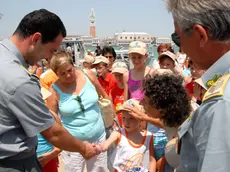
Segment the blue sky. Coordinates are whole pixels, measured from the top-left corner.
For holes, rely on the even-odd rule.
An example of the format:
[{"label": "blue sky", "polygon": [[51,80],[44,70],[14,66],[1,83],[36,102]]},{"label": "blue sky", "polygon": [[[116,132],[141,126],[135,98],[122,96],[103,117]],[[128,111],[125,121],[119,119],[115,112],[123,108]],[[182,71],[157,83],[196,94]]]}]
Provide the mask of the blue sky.
[{"label": "blue sky", "polygon": [[89,35],[89,15],[92,7],[94,8],[96,19],[96,30],[97,36],[101,37],[112,36],[116,32],[128,31],[133,32],[146,32],[151,34],[154,36],[170,36],[174,29],[171,14],[169,14],[166,8],[165,2],[162,0],[91,0],[38,0],[1,0],[0,7],[0,13],[4,14],[3,18],[0,21],[0,38],[9,37],[13,32],[24,15],[36,9],[44,8],[53,12],[59,15],[65,25],[67,30],[67,34],[72,34]]}]

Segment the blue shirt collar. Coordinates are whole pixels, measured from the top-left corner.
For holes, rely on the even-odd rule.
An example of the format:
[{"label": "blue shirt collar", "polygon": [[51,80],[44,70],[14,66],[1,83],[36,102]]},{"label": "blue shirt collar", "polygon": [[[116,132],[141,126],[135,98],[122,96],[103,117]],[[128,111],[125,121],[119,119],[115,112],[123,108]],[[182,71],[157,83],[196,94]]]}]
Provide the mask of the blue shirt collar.
[{"label": "blue shirt collar", "polygon": [[13,54],[15,55],[13,56],[17,58],[14,59],[17,60],[20,64],[26,68],[30,67],[29,66],[25,61],[24,57],[22,55],[18,49],[12,41],[8,39],[5,39],[0,43]]},{"label": "blue shirt collar", "polygon": [[214,83],[222,76],[227,73],[229,73],[230,65],[230,51],[229,51],[220,58],[205,72],[201,78],[203,82],[207,89]]}]

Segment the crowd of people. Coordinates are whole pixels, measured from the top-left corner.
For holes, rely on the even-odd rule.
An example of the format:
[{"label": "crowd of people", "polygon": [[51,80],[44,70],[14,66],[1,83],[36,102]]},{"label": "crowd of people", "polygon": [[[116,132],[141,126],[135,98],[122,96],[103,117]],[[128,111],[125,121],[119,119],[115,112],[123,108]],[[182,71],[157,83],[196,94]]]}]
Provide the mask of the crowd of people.
[{"label": "crowd of people", "polygon": [[57,15],[44,9],[34,11],[26,15],[21,21],[11,37],[0,42],[0,96],[0,172],[57,172],[60,158],[63,162],[65,172],[82,172],[86,169],[90,172],[157,172],[224,172],[229,171],[229,153],[230,141],[228,135],[229,109],[229,87],[229,64],[230,37],[229,30],[230,7],[228,0],[213,1],[209,3],[205,0],[187,2],[186,0],[168,0],[168,8],[174,17],[175,33],[171,35],[173,40],[181,49],[177,52],[168,44],[162,44],[157,47],[158,57],[150,67],[146,63],[148,56],[146,44],[140,41],[134,41],[129,44],[128,55],[134,67],[130,69],[126,62],[116,58],[116,53],[112,46],[98,47],[95,54],[88,54],[81,60],[82,68],[75,67],[71,53],[68,49],[64,50],[59,49],[62,41],[66,34],[65,26]]}]

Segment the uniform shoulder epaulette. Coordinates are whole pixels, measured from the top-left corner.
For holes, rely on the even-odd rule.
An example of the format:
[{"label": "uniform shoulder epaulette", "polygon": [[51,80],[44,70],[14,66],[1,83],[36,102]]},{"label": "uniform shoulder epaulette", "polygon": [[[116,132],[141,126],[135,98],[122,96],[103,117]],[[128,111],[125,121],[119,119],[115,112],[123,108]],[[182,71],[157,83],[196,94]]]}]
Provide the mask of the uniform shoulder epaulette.
[{"label": "uniform shoulder epaulette", "polygon": [[29,76],[38,80],[39,80],[38,76],[34,74],[32,74],[29,70],[24,67],[25,66],[20,65],[20,69],[21,67]]},{"label": "uniform shoulder epaulette", "polygon": [[213,97],[222,96],[224,94],[225,88],[227,83],[230,78],[230,74],[227,74],[223,76],[218,79],[206,92],[204,96],[202,101],[204,102],[205,101]]},{"label": "uniform shoulder epaulette", "polygon": [[31,78],[37,79],[35,80],[39,80],[39,77],[37,75],[33,74],[29,76],[31,76]]}]

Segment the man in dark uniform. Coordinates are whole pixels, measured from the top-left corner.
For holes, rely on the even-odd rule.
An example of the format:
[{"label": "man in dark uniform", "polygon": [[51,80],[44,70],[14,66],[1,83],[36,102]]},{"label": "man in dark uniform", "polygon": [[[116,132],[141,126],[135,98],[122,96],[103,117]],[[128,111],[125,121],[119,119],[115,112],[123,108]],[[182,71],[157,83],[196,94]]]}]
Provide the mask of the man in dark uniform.
[{"label": "man in dark uniform", "polygon": [[40,91],[40,85],[38,79],[27,71],[28,66],[36,64],[40,60],[44,58],[51,58],[53,52],[54,52],[59,48],[63,38],[66,36],[66,30],[62,22],[58,16],[44,9],[31,12],[22,19],[13,35],[8,39],[3,40],[0,44],[0,129],[0,172],[38,172],[42,171],[41,167],[37,159],[36,153],[37,139],[37,134],[40,133],[53,145],[61,149],[81,153],[87,160],[95,154],[95,151],[91,144],[85,142],[83,143],[77,139],[71,136],[71,134],[61,126],[56,123],[46,106],[42,98]]},{"label": "man in dark uniform", "polygon": [[230,117],[230,47],[230,0],[220,0],[216,1],[210,0],[168,0],[168,8],[172,13],[174,20],[175,30],[180,39],[180,45],[184,51],[191,59],[196,66],[203,70],[207,70],[205,74],[202,76],[202,80],[208,90],[205,94],[201,105],[182,125],[179,129],[179,135],[180,141],[178,145],[178,149],[181,156],[180,166],[178,167],[177,172],[225,172],[230,171],[230,165],[229,161],[230,157],[230,137],[229,133]]}]

